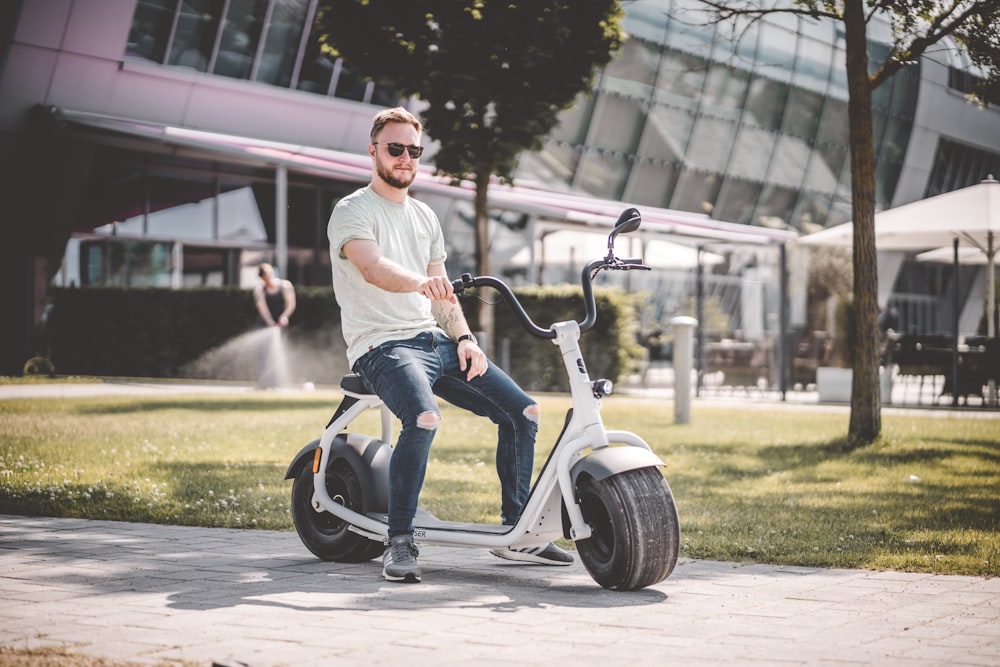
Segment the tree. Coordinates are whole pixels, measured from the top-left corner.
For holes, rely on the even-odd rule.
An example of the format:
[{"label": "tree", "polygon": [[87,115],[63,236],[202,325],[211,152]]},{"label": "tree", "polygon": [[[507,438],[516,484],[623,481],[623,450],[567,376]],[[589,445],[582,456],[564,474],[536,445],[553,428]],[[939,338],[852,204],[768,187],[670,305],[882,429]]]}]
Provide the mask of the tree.
[{"label": "tree", "polygon": [[[854,337],[858,344],[854,354],[851,408],[848,437],[853,447],[872,443],[881,434],[881,402],[879,376],[877,270],[874,225],[876,192],[872,100],[873,91],[908,64],[915,61],[932,46],[950,37],[986,75],[976,87],[975,96],[983,105],[996,101],[1000,76],[1000,0],[787,0],[782,5],[768,0],[698,0],[716,22],[750,25],[771,13],[789,13],[809,19],[835,21],[841,24],[845,40],[850,148],[850,169],[852,186]],[[877,16],[884,18],[891,24],[893,37],[888,57],[876,66],[869,62],[868,25]]]},{"label": "tree", "polygon": [[[475,268],[480,275],[489,275],[488,187],[493,176],[509,183],[521,151],[541,149],[543,138],[554,128],[559,112],[570,107],[581,92],[590,92],[596,68],[606,64],[625,38],[620,25],[622,13],[619,0],[527,0],[520,2],[489,3],[484,0],[450,0],[446,2],[423,0],[323,0],[319,17],[329,49],[355,71],[377,82],[392,82],[402,94],[419,97],[429,105],[422,115],[427,134],[441,144],[435,159],[436,170],[457,180],[466,179],[475,184]],[[481,306],[479,328],[492,332],[492,313]]]},{"label": "tree", "polygon": [[812,252],[807,287],[807,302],[809,306],[807,317],[807,331],[816,331],[825,330],[831,337],[825,341],[826,347],[821,358],[823,365],[838,365],[845,356],[836,345],[839,319],[835,315],[840,312],[839,303],[832,319],[829,308],[831,300],[839,302],[844,296],[852,291],[853,279],[853,263],[849,252],[841,248],[824,248],[822,252]]}]

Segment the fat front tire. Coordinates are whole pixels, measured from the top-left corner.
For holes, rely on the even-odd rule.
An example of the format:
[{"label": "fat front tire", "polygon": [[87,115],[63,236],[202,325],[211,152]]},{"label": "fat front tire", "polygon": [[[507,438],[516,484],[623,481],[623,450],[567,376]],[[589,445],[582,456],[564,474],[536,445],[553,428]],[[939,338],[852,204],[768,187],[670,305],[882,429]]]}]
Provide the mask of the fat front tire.
[{"label": "fat front tire", "polygon": [[588,475],[582,475],[577,483],[577,492],[583,517],[594,528],[591,537],[577,542],[578,553],[587,570],[596,582],[606,589],[626,591],[639,589],[662,582],[673,570],[678,557],[680,531],[676,507],[668,483],[657,468],[643,468],[623,472],[599,481]]},{"label": "fat front tire", "polygon": [[[291,495],[291,513],[296,530],[304,545],[321,560],[352,563],[368,561],[383,553],[383,545],[351,531],[348,523],[328,512],[315,510],[312,505],[315,477],[312,471],[311,458],[298,472],[293,483]],[[355,511],[362,512],[364,507],[364,490],[358,476],[348,461],[342,459],[331,462],[326,474],[326,486],[329,497]]]}]

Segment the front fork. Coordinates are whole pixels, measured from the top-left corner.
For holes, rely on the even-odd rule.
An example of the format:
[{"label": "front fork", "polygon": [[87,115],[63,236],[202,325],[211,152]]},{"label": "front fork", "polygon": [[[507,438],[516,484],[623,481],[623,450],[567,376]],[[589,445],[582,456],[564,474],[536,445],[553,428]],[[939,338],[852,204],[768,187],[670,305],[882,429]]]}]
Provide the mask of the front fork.
[{"label": "front fork", "polygon": [[[592,527],[585,519],[575,496],[575,480],[584,472],[599,480],[627,470],[665,465],[644,441],[633,433],[622,431],[606,431],[600,415],[601,397],[590,378],[579,347],[580,329],[577,321],[554,323],[555,337],[553,341],[560,349],[569,380],[574,412],[572,420],[580,425],[580,433],[560,451],[556,470],[569,524],[570,537],[575,541],[589,539],[592,535]],[[611,441],[626,447],[608,447]],[[586,449],[592,450],[588,455],[582,456]]]}]

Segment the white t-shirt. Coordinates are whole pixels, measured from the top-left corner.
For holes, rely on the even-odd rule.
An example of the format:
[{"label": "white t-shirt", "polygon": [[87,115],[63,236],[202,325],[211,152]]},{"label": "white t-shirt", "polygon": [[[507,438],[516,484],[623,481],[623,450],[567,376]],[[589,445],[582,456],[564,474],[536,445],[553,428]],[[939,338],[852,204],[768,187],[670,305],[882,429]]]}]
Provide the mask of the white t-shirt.
[{"label": "white t-shirt", "polygon": [[431,300],[415,292],[393,293],[368,283],[341,251],[345,243],[356,238],[376,242],[384,256],[411,271],[425,276],[428,265],[444,263],[446,255],[442,231],[436,214],[425,204],[408,196],[403,204],[392,202],[375,193],[370,187],[364,187],[340,200],[332,212],[328,226],[333,285],[341,313],[342,329],[350,365],[371,348],[392,340],[404,340],[438,327],[431,311]]}]

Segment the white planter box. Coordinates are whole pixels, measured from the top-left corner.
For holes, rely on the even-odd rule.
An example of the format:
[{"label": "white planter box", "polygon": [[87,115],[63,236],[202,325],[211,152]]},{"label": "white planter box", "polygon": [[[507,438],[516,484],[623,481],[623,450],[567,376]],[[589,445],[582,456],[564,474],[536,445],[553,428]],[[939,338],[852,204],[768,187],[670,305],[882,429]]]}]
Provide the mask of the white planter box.
[{"label": "white planter box", "polygon": [[818,397],[819,402],[828,402],[849,403],[851,399],[853,370],[849,368],[831,367],[818,367],[816,376]]},{"label": "white planter box", "polygon": [[[817,372],[817,389],[819,402],[849,403],[851,399],[853,371],[849,368],[829,367],[818,367]],[[884,368],[880,368],[881,395],[883,404],[891,404],[892,379],[891,372]]]}]

